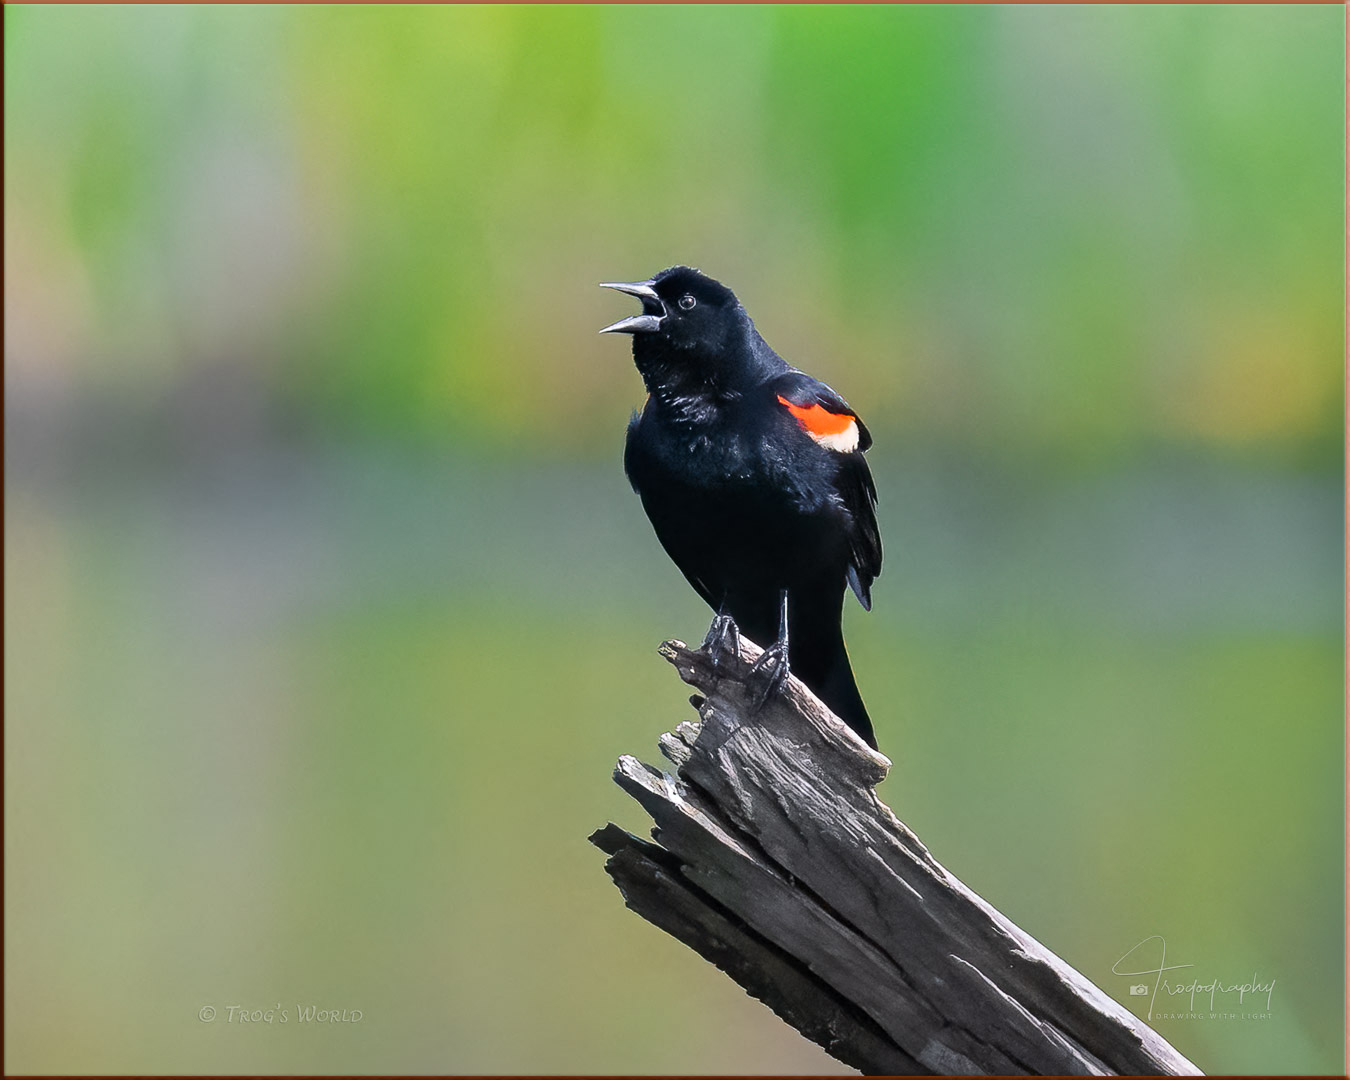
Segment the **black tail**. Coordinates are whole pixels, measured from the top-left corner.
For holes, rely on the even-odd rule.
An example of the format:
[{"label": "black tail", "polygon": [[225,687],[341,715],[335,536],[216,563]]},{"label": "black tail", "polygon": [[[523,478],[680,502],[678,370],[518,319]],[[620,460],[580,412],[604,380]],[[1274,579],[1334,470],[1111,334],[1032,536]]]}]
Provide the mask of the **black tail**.
[{"label": "black tail", "polygon": [[[843,598],[836,586],[828,590],[801,590],[788,603],[789,633],[789,657],[791,672],[810,688],[830,710],[853,729],[873,749],[877,748],[873,727],[856,684],[843,638],[841,620]],[[778,634],[778,600],[759,593],[749,601],[742,597],[733,597],[725,606],[736,622],[741,633],[762,647],[771,646]]]},{"label": "black tail", "polygon": [[[802,675],[803,680],[832,711],[862,737],[865,742],[875,750],[877,745],[872,724],[856,684],[844,643],[840,636],[836,647],[832,648],[820,676],[813,678]],[[794,659],[793,664],[795,674],[796,664]]]}]

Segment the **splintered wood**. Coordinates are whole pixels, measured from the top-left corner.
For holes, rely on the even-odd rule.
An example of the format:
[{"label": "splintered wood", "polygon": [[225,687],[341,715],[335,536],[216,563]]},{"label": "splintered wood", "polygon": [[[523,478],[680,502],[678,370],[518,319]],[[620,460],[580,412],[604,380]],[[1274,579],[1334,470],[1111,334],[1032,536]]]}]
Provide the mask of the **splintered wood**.
[{"label": "splintered wood", "polygon": [[759,648],[742,639],[738,655],[719,662],[672,640],[660,651],[695,689],[699,720],[682,724],[661,738],[661,750],[675,768],[673,775],[624,755],[613,777],[654,818],[653,843],[610,824],[590,839],[610,856],[605,866],[632,910],[703,955],[788,1023],[840,1060],[868,1074],[1199,1075],[1199,1070],[1154,1031],[948,873],[873,791],[891,763],[866,745],[794,678],[756,712],[747,678]]}]

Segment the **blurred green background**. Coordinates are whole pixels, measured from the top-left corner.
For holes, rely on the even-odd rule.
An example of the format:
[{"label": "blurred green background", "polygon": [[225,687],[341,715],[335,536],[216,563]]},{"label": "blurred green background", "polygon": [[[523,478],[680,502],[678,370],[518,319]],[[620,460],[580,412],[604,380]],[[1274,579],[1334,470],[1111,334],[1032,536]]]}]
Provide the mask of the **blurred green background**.
[{"label": "blurred green background", "polygon": [[[608,778],[620,752],[654,759],[657,734],[692,714],[656,643],[701,637],[709,615],[659,549],[619,466],[625,421],[643,395],[624,342],[594,332],[633,307],[594,285],[690,261],[734,286],[771,344],[843,392],[871,425],[887,560],[870,617],[850,602],[846,624],[858,677],[894,769],[880,792],[951,870],[1114,996],[1143,1013],[1111,965],[1150,934],[1200,978],[1276,980],[1267,1018],[1158,1020],[1158,1029],[1207,1072],[1342,1072],[1342,702],[1343,11],[1341,7],[5,7],[6,1063],[7,1072],[806,1072],[842,1070],[708,965],[627,911],[584,837],[607,820],[646,827]],[[303,1005],[362,1010],[357,1024],[300,1024]],[[227,1009],[280,1005],[289,1024],[229,1022]]]}]

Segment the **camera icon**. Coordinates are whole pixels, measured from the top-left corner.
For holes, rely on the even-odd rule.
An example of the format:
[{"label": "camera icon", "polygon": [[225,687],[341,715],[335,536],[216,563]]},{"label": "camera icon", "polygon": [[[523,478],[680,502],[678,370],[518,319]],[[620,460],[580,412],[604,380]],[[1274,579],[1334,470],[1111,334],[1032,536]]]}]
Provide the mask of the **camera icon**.
[{"label": "camera icon", "polygon": [[1150,990],[1146,984],[1132,984],[1129,988],[1129,994],[1132,996],[1147,996]]}]

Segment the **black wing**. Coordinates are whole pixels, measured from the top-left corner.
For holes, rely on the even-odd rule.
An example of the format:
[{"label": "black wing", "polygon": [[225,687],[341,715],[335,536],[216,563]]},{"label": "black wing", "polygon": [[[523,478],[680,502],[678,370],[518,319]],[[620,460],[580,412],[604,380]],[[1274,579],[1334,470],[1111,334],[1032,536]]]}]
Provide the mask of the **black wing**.
[{"label": "black wing", "polygon": [[[877,498],[875,484],[863,453],[872,446],[872,439],[865,425],[844,399],[826,384],[794,369],[773,381],[772,387],[780,402],[791,411],[801,425],[817,442],[837,455],[839,462],[835,483],[835,494],[848,514],[850,559],[847,575],[848,582],[866,611],[871,609],[870,587],[882,568],[882,546],[875,510]],[[837,427],[838,418],[850,417],[857,428],[856,443],[848,448],[844,436],[813,432],[812,427],[822,420],[824,429]]]},{"label": "black wing", "polygon": [[838,493],[852,520],[852,526],[849,537],[851,557],[847,575],[849,583],[865,610],[871,610],[870,588],[873,581],[882,571],[882,545],[875,510],[877,498],[875,485],[868,465],[861,451],[846,455],[837,480]]}]

